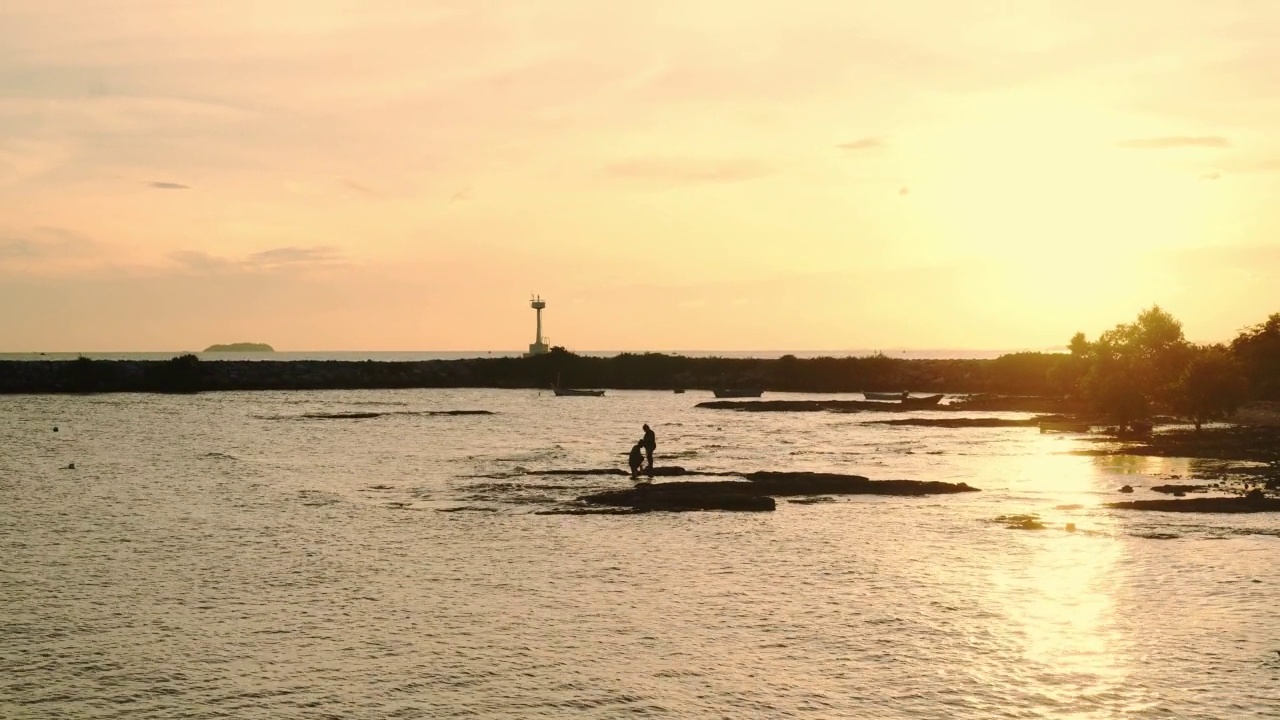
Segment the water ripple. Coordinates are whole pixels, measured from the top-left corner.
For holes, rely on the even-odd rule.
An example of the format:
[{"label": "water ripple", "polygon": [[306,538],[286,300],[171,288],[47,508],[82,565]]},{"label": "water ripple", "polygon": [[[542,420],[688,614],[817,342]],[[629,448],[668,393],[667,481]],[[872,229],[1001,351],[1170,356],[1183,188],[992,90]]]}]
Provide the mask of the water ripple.
[{"label": "water ripple", "polygon": [[[693,408],[695,394],[621,393],[584,401],[522,391],[437,390],[0,399],[0,718],[340,718],[531,717],[1224,718],[1273,714],[1280,680],[1280,627],[1272,620],[1280,573],[1280,531],[1274,518],[1117,513],[1100,508],[1125,483],[1139,489],[1214,469],[1170,459],[1080,457],[1073,441],[1020,428],[956,429],[864,425],[862,417],[717,413]],[[785,503],[769,514],[535,515],[594,489],[627,485],[627,477],[536,477],[528,469],[621,466],[644,421],[658,430],[659,460],[710,471],[812,470],[970,483],[984,492],[930,499],[856,497]],[[264,422],[257,418],[367,412],[370,422]],[[1045,529],[1028,532],[991,519],[1034,516]],[[484,407],[499,414],[474,419],[432,413]]]}]

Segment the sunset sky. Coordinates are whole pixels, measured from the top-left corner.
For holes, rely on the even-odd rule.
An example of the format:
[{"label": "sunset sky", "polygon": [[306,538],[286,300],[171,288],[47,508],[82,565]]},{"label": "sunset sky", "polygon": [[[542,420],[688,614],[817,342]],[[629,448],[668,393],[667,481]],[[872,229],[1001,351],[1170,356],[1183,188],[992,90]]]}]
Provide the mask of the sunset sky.
[{"label": "sunset sky", "polygon": [[1156,302],[1183,321],[1190,340],[1218,341],[1280,309],[1280,4],[1272,0],[978,1],[482,0],[403,2],[114,0],[17,0],[0,5],[0,351],[119,351],[199,348],[215,342],[263,341],[285,350],[519,349],[534,339],[530,292],[547,297],[546,333],[570,349],[1040,348],[1063,345],[1077,329],[1093,336]]}]

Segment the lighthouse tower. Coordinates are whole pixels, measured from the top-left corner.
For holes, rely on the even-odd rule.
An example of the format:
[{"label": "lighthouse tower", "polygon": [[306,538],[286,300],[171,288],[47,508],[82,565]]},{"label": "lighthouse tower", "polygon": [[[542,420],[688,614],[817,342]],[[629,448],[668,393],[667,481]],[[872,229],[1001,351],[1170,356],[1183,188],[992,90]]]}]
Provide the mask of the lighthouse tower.
[{"label": "lighthouse tower", "polygon": [[542,300],[540,296],[534,296],[531,301],[531,307],[536,311],[537,321],[535,342],[530,344],[527,356],[533,356],[548,353],[550,349],[548,344],[542,334],[542,310],[546,307],[546,303]]}]

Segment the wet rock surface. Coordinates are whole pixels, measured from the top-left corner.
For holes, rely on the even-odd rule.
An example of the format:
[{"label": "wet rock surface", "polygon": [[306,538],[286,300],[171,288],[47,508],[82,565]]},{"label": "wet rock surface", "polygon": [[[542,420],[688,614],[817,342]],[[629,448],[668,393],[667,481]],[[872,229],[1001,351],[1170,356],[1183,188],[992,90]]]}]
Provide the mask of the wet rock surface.
[{"label": "wet rock surface", "polygon": [[[588,505],[623,507],[642,512],[658,510],[673,511],[707,510],[768,511],[776,509],[775,497],[804,497],[863,494],[899,496],[918,496],[978,491],[969,485],[932,481],[890,480],[874,481],[862,476],[833,473],[793,472],[700,472],[678,467],[656,467],[653,474],[658,477],[687,476],[714,476],[743,478],[738,480],[687,481],[641,484],[631,488],[604,491],[578,496],[578,502]],[[529,473],[547,475],[626,475],[624,471],[613,468],[595,470],[551,470]]]},{"label": "wet rock surface", "polygon": [[1168,512],[1207,513],[1243,513],[1280,512],[1280,499],[1264,497],[1260,491],[1254,491],[1244,497],[1206,497],[1200,498],[1144,500],[1107,503],[1106,507],[1117,509]]},{"label": "wet rock surface", "polygon": [[911,426],[957,428],[991,428],[1014,427],[1035,427],[1040,422],[1036,419],[973,418],[904,418],[887,420],[869,421],[868,424],[876,424],[896,426]]},{"label": "wet rock surface", "polygon": [[1155,492],[1175,495],[1184,494],[1190,492],[1194,493],[1207,492],[1212,488],[1207,485],[1186,485],[1170,484],[1168,485],[1162,485],[1152,486],[1150,489]]},{"label": "wet rock surface", "polygon": [[911,406],[904,407],[899,402],[890,402],[855,400],[765,400],[751,401],[717,400],[698,403],[695,407],[707,409],[747,412],[834,412],[889,411],[945,408],[945,406],[933,406],[926,408]]},{"label": "wet rock surface", "polygon": [[1230,426],[1218,428],[1206,428],[1198,433],[1192,430],[1172,430],[1155,434],[1129,446],[1115,450],[1112,454],[1169,457],[1179,457],[1263,462],[1280,465],[1280,427],[1266,426]]}]

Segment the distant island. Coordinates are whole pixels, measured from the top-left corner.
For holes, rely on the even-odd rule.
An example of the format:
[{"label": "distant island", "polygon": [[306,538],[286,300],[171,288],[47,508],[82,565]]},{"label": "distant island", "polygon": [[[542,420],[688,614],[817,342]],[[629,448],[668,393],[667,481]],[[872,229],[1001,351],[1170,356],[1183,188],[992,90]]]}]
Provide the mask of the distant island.
[{"label": "distant island", "polygon": [[273,348],[268,344],[262,343],[245,343],[215,344],[210,346],[203,351],[205,352],[275,352]]}]

